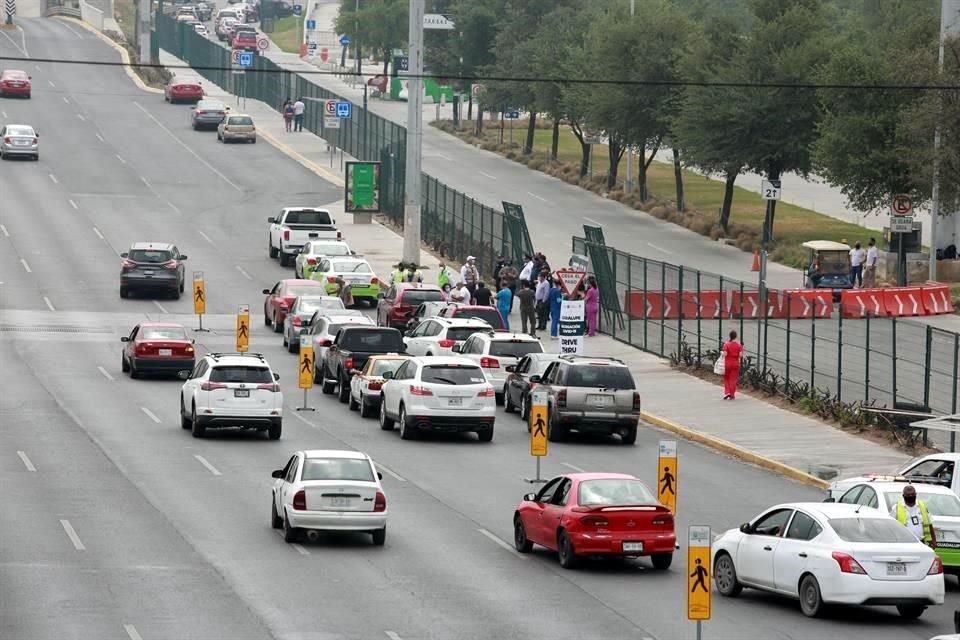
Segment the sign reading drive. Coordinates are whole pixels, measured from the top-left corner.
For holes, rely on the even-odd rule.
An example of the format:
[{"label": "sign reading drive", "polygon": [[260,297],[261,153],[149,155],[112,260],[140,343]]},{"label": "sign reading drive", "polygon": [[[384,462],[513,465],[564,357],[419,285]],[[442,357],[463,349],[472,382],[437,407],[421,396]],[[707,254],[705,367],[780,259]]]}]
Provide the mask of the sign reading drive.
[{"label": "sign reading drive", "polygon": [[564,300],[561,305],[561,310],[558,329],[559,351],[560,355],[581,355],[583,351],[585,320],[585,304],[583,300]]}]

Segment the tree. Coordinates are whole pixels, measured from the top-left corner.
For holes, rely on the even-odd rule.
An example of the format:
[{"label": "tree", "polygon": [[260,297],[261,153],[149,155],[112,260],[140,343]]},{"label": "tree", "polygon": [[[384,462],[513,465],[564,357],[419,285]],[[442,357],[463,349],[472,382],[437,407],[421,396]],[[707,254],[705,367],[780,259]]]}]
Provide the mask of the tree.
[{"label": "tree", "polygon": [[381,54],[384,61],[384,75],[388,74],[388,66],[392,50],[406,45],[409,33],[408,0],[362,0],[359,4],[359,12],[355,11],[358,4],[356,0],[342,0],[335,23],[335,28],[339,33],[352,35],[354,46],[369,47]]}]

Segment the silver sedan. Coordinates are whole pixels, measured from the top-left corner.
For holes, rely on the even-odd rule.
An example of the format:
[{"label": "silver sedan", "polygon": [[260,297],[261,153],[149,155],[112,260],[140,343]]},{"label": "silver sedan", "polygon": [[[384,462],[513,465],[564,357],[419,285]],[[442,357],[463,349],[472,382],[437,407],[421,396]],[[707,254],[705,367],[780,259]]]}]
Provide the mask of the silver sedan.
[{"label": "silver sedan", "polygon": [[0,131],[0,159],[16,156],[24,156],[31,157],[35,160],[39,160],[39,146],[38,133],[31,125],[4,125]]}]

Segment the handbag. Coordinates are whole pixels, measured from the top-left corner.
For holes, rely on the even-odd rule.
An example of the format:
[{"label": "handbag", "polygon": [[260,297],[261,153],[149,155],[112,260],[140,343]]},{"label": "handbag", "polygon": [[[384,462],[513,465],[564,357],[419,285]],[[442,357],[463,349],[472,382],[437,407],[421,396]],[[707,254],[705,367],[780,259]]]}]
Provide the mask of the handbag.
[{"label": "handbag", "polygon": [[724,375],[725,371],[725,359],[723,355],[719,356],[714,363],[713,372],[717,375]]}]

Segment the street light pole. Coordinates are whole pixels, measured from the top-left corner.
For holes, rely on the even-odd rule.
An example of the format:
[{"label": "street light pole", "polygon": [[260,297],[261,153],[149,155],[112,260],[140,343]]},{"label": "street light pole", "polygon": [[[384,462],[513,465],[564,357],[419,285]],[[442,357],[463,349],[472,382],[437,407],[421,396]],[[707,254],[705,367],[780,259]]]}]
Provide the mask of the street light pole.
[{"label": "street light pole", "polygon": [[355,5],[355,27],[354,32],[356,56],[356,68],[357,78],[362,82],[361,51],[361,45],[359,35],[359,0],[356,0]]},{"label": "street light pole", "polygon": [[409,9],[409,68],[407,129],[406,148],[403,262],[419,264],[420,254],[422,131],[423,79],[423,22],[425,10],[425,0],[410,0]]},{"label": "street light pole", "polygon": [[[628,193],[632,193],[634,187],[633,172],[633,151],[632,147],[628,146],[627,151],[627,163],[626,172],[625,191]],[[630,0],[630,14],[631,18],[635,16],[636,0]]]}]

